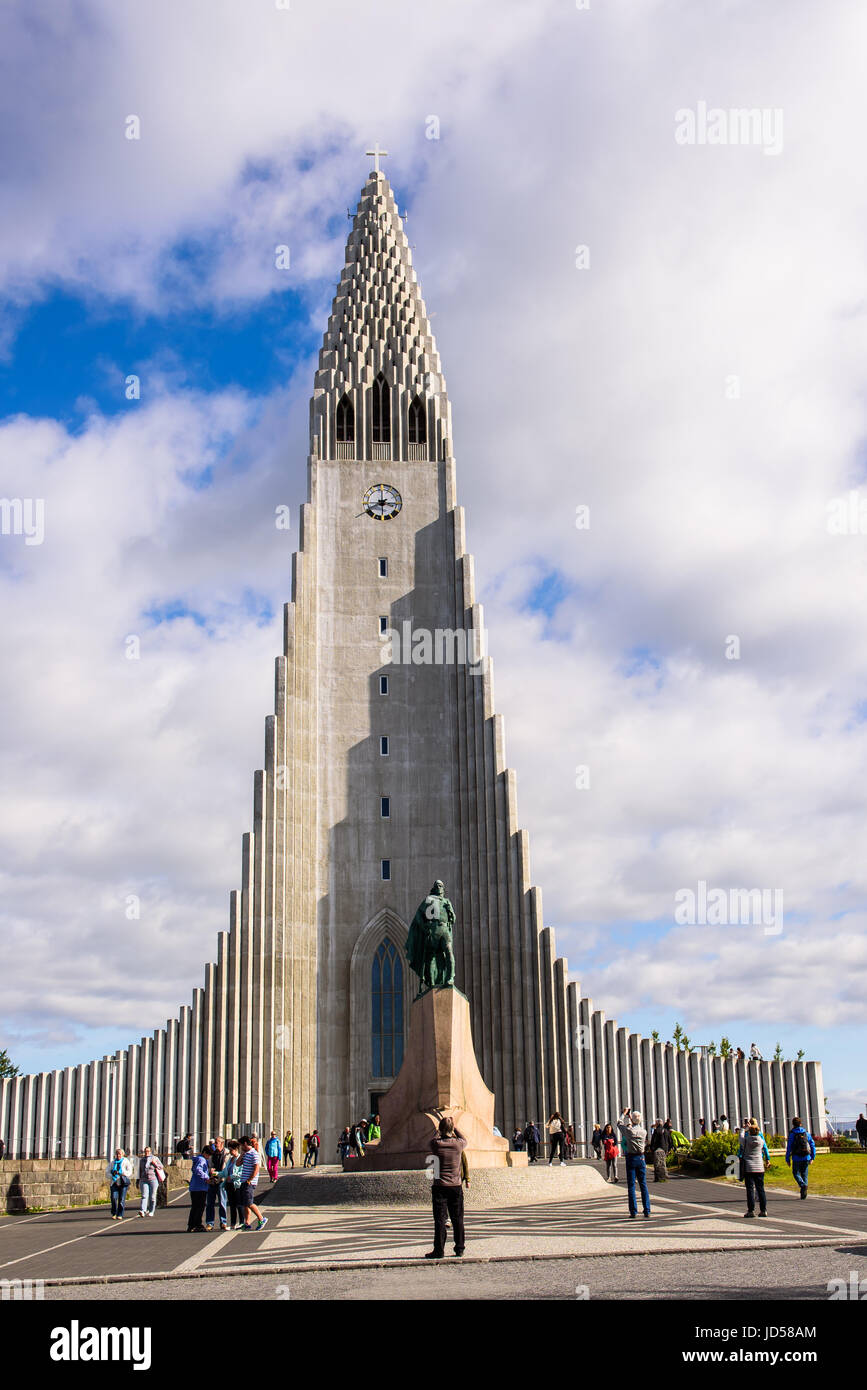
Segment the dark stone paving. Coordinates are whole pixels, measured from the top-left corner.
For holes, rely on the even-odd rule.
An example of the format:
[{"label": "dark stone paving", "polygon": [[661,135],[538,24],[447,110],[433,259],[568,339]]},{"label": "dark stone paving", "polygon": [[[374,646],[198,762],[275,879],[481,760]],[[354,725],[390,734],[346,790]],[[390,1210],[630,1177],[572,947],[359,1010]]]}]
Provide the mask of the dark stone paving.
[{"label": "dark stone paving", "polygon": [[[0,1219],[0,1279],[43,1279],[166,1272],[175,1269],[216,1236],[186,1233],[188,1195],[182,1192],[152,1218],[140,1219],[136,1202],[130,1206],[124,1223],[111,1222],[108,1207]],[[745,1227],[758,1227],[797,1240],[830,1239],[839,1233],[840,1243],[860,1248],[860,1234],[867,1236],[867,1200],[811,1197],[803,1203],[790,1193],[769,1192],[769,1222],[743,1223],[744,1190],[741,1184],[712,1183],[698,1179],[674,1178],[663,1184],[650,1185],[651,1195],[684,1206],[682,1213],[673,1205],[658,1205],[659,1216],[674,1227],[698,1208],[713,1208],[726,1214],[721,1219],[731,1223],[733,1238],[741,1235]],[[564,1223],[581,1235],[581,1203],[566,1202],[525,1207],[522,1219],[527,1229],[538,1228],[539,1234],[563,1232]],[[278,1191],[268,1184],[261,1194],[263,1207],[272,1209],[271,1222],[264,1232],[241,1235],[231,1242],[233,1253],[256,1265],[266,1254],[259,1249],[279,1218]],[[497,1222],[504,1234],[515,1234],[515,1211],[479,1212],[472,1218],[479,1223]],[[337,1233],[335,1220],[323,1211],[322,1238],[326,1246]],[[589,1225],[598,1228],[610,1218],[589,1205],[586,1210]],[[410,1212],[375,1217],[389,1225],[414,1220]],[[369,1242],[359,1241],[359,1257],[376,1258]],[[339,1227],[352,1224],[354,1214],[349,1210]]]}]

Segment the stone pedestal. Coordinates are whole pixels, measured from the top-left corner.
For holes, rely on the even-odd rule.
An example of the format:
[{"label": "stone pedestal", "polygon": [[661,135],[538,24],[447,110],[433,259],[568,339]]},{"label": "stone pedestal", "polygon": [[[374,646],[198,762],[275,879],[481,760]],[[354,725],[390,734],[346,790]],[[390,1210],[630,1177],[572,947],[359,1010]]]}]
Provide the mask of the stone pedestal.
[{"label": "stone pedestal", "polygon": [[493,1133],[495,1098],[482,1079],[474,1053],[468,1000],[458,989],[450,987],[430,991],[411,1006],[409,1036],[403,1064],[397,1078],[380,1103],[382,1141],[368,1145],[363,1159],[348,1158],[343,1165],[346,1172],[410,1169],[424,1168],[430,1153],[429,1146],[442,1117],[451,1116],[468,1142],[466,1152],[469,1168],[506,1167],[526,1155],[510,1154],[508,1140]]}]

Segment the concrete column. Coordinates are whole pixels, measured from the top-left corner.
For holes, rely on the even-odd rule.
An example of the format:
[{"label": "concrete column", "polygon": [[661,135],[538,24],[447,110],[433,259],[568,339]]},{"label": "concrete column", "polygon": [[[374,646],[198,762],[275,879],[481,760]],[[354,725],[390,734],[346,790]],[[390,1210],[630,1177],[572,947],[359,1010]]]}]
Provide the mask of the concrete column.
[{"label": "concrete column", "polygon": [[[571,1068],[571,1050],[569,1046],[569,1031],[567,1013],[568,966],[565,958],[556,958],[554,962],[554,978],[555,1022],[558,1068],[557,1106],[567,1125],[573,1117],[571,1110],[572,1087]],[[501,1050],[511,1055],[514,1048],[513,1038],[501,1039]]]},{"label": "concrete column", "polygon": [[576,1041],[580,1050],[583,1079],[585,1134],[588,1140],[596,1122],[605,1123],[605,1117],[599,1108],[597,1092],[593,1021],[593,1002],[589,997],[580,997],[579,1002],[579,1033]]},{"label": "concrete column", "polygon": [[567,1015],[571,1056],[570,1060],[571,1082],[571,1114],[575,1136],[578,1156],[587,1156],[589,1150],[588,1141],[592,1128],[588,1129],[587,1124],[584,1082],[582,1049],[580,1045],[582,1035],[580,1023],[580,987],[574,980],[567,985]]},{"label": "concrete column", "polygon": [[[218,954],[213,986],[213,1028],[211,1049],[212,1065],[206,1074],[210,1076],[210,1127],[225,1128],[226,1122],[235,1117],[227,1097],[228,999],[228,932],[221,932],[218,936]],[[287,1028],[287,1033],[291,1039],[291,1028]]]},{"label": "concrete column", "polygon": [[171,1150],[164,1122],[164,1088],[165,1050],[165,1033],[163,1029],[154,1030],[151,1051],[151,1095],[150,1104],[151,1126],[151,1146],[156,1153],[164,1157],[169,1156]]},{"label": "concrete column", "polygon": [[823,1135],[827,1132],[828,1124],[825,1109],[822,1069],[821,1063],[817,1061],[801,1062],[805,1072],[805,1086],[807,1098],[807,1108],[809,1118],[805,1120],[812,1133]]},{"label": "concrete column", "polygon": [[660,1109],[657,1099],[657,1092],[653,1062],[654,1045],[651,1038],[640,1038],[640,1065],[642,1077],[642,1091],[646,1110],[651,1119],[655,1118],[660,1115]]},{"label": "concrete column", "polygon": [[199,1145],[200,1139],[190,1123],[189,1080],[190,1075],[191,1033],[191,1007],[183,1004],[179,1011],[176,1066],[175,1128],[178,1134],[185,1134],[189,1129],[193,1136],[194,1145]]},{"label": "concrete column", "polygon": [[32,1074],[23,1077],[22,1126],[22,1157],[31,1158],[35,1156],[34,1152],[37,1141],[35,1132],[36,1118],[36,1077]]},{"label": "concrete column", "polygon": [[640,1035],[625,1030],[627,1035],[628,1063],[628,1070],[630,1081],[630,1093],[635,1098],[636,1104],[646,1119],[648,1114],[648,1102],[645,1084],[645,1079],[641,1055],[641,1039]]},{"label": "concrete column", "polygon": [[56,1070],[50,1074],[49,1081],[48,1114],[46,1156],[50,1158],[66,1157],[64,1150],[63,1094],[65,1075],[63,1070]]},{"label": "concrete column", "polygon": [[[213,1136],[214,1132],[210,1125],[210,1116],[202,1111],[202,1085],[204,990],[197,987],[193,992],[190,1019],[189,1048],[189,1082],[188,1125],[194,1136],[201,1136],[201,1143]],[[210,1063],[211,1055],[210,1048],[205,1055]]]},{"label": "concrete column", "polygon": [[176,1143],[175,1114],[176,1092],[176,1075],[178,1048],[178,1020],[168,1019],[164,1030],[165,1046],[163,1065],[163,1113],[162,1126],[168,1153],[173,1153]]},{"label": "concrete column", "polygon": [[615,1020],[605,1020],[602,1032],[606,1069],[608,1114],[615,1126],[626,1099],[620,1100],[623,1093],[618,1063],[616,1038],[617,1024]]},{"label": "concrete column", "polygon": [[[666,1114],[672,1121],[673,1126],[678,1127],[680,1115],[680,1101],[675,1050],[673,1045],[662,1044],[663,1060],[666,1082],[666,1095],[667,1101]],[[663,1120],[667,1117],[663,1115]]]},{"label": "concrete column", "polygon": [[49,1105],[50,1073],[44,1072],[37,1075],[35,1081],[34,1130],[34,1158],[48,1158],[53,1156],[50,1151],[48,1127],[49,1117]]},{"label": "concrete column", "polygon": [[[600,1123],[603,1127],[609,1120],[608,1082],[607,1061],[604,1043],[604,1012],[595,1009],[591,1016],[591,1033],[595,1074],[595,1100]],[[611,1117],[611,1124],[616,1123],[617,1115]]]},{"label": "concrete column", "polygon": [[678,1129],[689,1136],[691,1118],[693,1107],[690,1082],[690,1059],[692,1055],[683,1050],[675,1054],[678,1083],[678,1096],[679,1100],[678,1115]]}]

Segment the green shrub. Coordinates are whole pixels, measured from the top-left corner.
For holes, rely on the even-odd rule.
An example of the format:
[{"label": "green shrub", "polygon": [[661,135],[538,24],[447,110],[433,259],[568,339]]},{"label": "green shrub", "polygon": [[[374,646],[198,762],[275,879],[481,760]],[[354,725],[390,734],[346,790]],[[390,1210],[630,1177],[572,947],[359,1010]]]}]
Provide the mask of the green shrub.
[{"label": "green shrub", "polygon": [[766,1142],[769,1149],[776,1148],[780,1148],[785,1149],[787,1145],[787,1136],[778,1133],[766,1136]]},{"label": "green shrub", "polygon": [[709,1133],[693,1141],[689,1155],[703,1164],[706,1172],[710,1176],[720,1176],[725,1174],[727,1156],[738,1151],[739,1137],[735,1131],[719,1131]]}]

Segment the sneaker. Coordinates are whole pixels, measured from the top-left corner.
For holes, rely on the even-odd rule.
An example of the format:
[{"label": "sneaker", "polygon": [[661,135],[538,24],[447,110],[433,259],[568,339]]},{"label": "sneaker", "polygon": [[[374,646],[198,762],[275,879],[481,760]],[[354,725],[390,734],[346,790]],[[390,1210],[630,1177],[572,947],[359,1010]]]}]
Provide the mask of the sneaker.
[{"label": "sneaker", "polygon": [[213,1223],[209,1224],[206,1224],[205,1229],[208,1231],[213,1231],[214,1227]]},{"label": "sneaker", "polygon": [[227,1225],[225,1222],[221,1222],[220,1225],[220,1230],[223,1232],[227,1230]]},{"label": "sneaker", "polygon": [[262,1230],[268,1222],[268,1217],[264,1215],[259,1221],[255,1229],[258,1231]]},{"label": "sneaker", "polygon": [[143,1218],[147,1215],[144,1211],[140,1211],[139,1215],[142,1219]]}]

